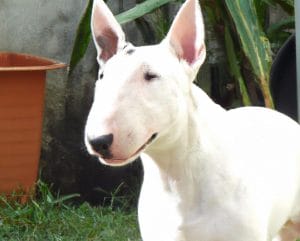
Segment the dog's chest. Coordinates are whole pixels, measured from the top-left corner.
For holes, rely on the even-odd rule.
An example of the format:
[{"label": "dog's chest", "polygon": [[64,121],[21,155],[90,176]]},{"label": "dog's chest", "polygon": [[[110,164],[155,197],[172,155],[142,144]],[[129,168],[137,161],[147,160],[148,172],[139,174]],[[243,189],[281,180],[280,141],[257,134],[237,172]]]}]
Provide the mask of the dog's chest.
[{"label": "dog's chest", "polygon": [[[237,233],[237,229],[233,232],[230,229],[239,225],[239,221],[227,217],[237,216],[232,214],[235,210],[231,209],[232,204],[230,200],[218,199],[212,193],[212,196],[206,196],[209,202],[203,200],[200,193],[188,188],[192,185],[184,185],[184,195],[176,191],[177,187],[175,183],[171,184],[166,189],[158,173],[151,169],[151,178],[146,173],[139,201],[139,222],[143,241],[193,241],[200,240],[213,241],[217,240],[222,241],[224,237],[228,237],[232,233]],[[222,203],[217,202],[212,200],[222,200]]]},{"label": "dog's chest", "polygon": [[[180,202],[176,196],[168,195],[162,192],[156,192],[155,196],[150,196],[151,190],[148,194],[148,190],[143,190],[140,197],[139,210],[139,220],[143,241],[194,241],[198,240],[215,241],[215,240],[222,241],[228,240],[228,236],[231,236],[232,233],[237,233],[242,232],[242,228],[231,229],[240,225],[238,220],[227,218],[230,217],[236,217],[236,215],[232,215],[231,210],[218,206],[218,208],[210,207],[206,207],[200,203],[185,208],[184,212],[182,212]],[[233,236],[231,240],[236,240]]]}]

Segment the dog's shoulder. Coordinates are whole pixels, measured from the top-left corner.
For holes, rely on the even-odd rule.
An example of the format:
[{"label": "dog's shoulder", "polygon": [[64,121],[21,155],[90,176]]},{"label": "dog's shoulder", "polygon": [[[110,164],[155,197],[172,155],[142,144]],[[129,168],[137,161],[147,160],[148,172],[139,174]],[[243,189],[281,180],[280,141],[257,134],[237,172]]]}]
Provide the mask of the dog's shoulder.
[{"label": "dog's shoulder", "polygon": [[298,133],[300,130],[300,125],[289,117],[275,110],[263,107],[257,107],[251,106],[253,107],[242,107],[234,109],[229,110],[227,113],[230,119],[234,122],[238,122],[245,125],[257,125],[270,128],[274,127],[276,131],[278,128],[293,129]]}]

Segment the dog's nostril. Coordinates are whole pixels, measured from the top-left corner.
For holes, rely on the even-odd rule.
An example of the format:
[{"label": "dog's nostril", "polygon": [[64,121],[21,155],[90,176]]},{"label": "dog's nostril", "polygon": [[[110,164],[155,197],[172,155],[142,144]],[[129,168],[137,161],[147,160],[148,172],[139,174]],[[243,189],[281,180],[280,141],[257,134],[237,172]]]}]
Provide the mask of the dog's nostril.
[{"label": "dog's nostril", "polygon": [[103,150],[108,150],[109,149],[109,145],[105,144],[103,144],[102,147]]},{"label": "dog's nostril", "polygon": [[111,157],[110,148],[113,142],[113,134],[107,134],[109,135],[104,135],[93,139],[89,139],[89,142],[92,147],[94,151],[98,152],[102,157],[107,158]]}]

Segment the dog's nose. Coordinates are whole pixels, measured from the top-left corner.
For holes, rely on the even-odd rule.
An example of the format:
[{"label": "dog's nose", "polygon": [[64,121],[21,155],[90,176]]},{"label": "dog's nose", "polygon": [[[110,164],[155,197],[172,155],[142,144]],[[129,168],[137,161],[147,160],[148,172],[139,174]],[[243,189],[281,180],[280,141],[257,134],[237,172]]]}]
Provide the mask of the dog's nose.
[{"label": "dog's nose", "polygon": [[99,137],[92,139],[90,139],[88,140],[90,144],[94,151],[95,151],[100,154],[103,158],[108,158],[112,157],[110,150],[110,148],[113,142],[113,134],[106,134],[108,135],[103,135]]}]

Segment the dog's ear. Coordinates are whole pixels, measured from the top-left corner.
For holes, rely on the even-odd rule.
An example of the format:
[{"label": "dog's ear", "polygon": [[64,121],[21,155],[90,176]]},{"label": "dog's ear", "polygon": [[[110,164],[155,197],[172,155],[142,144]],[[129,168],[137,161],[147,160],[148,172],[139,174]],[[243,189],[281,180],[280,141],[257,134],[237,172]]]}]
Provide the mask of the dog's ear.
[{"label": "dog's ear", "polygon": [[97,49],[97,59],[99,64],[104,63],[114,55],[121,49],[126,45],[125,39],[125,35],[121,27],[105,3],[101,0],[94,0],[91,21],[91,26],[93,38]]},{"label": "dog's ear", "polygon": [[168,34],[165,40],[171,47],[175,52],[175,53],[180,60],[185,60],[191,68],[197,70],[205,60],[206,52],[204,39],[205,33],[203,19],[200,7],[198,0],[186,0],[177,14],[172,24]]}]

